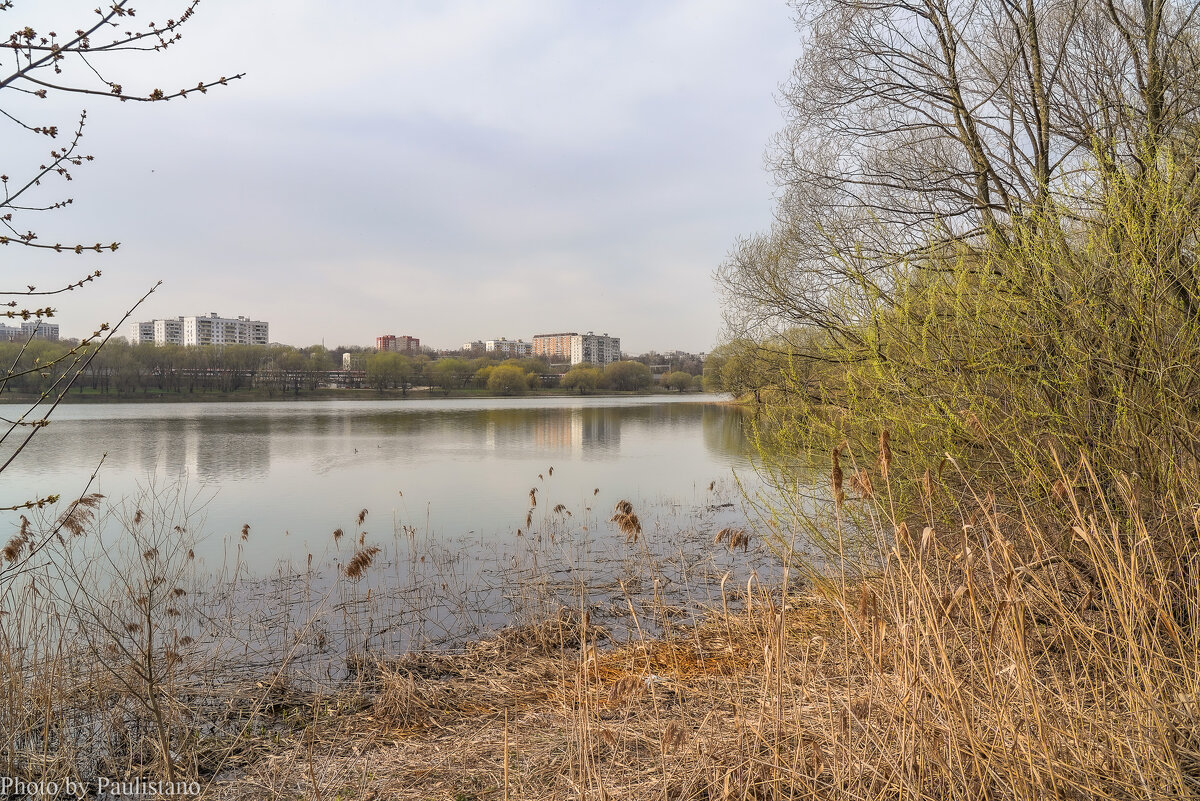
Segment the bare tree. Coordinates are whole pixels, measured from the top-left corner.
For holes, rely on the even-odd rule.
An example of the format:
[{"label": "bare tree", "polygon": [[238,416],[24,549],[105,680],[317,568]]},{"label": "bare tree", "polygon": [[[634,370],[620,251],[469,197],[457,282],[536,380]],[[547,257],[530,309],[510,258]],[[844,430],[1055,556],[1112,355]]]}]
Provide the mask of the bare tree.
[{"label": "bare tree", "polygon": [[[204,93],[242,75],[200,81],[192,86],[168,91],[151,85],[135,88],[120,74],[132,63],[121,55],[132,52],[161,53],[180,42],[181,28],[192,18],[199,0],[184,4],[178,15],[159,21],[140,22],[137,9],[127,0],[117,0],[94,10],[86,19],[62,20],[64,27],[39,29],[18,23],[0,47],[0,118],[19,134],[50,145],[50,152],[27,166],[5,165],[0,171],[0,245],[6,249],[79,255],[111,253],[120,247],[117,241],[52,241],[40,234],[31,217],[72,205],[72,197],[62,194],[62,183],[73,181],[75,171],[94,158],[81,150],[87,114],[81,110],[70,126],[54,118],[52,98],[157,103]],[[0,378],[0,394],[9,388],[9,380],[31,370],[55,377],[52,382],[20,415],[2,418],[5,427],[0,430],[0,445],[6,445],[0,471],[8,467],[41,428],[49,414],[116,328],[105,324],[53,363],[30,363],[23,350]],[[81,267],[78,280],[62,286],[39,287],[37,277],[27,276],[24,287],[0,288],[0,294],[9,297],[0,316],[24,321],[52,319],[56,310],[48,303],[51,296],[80,289],[101,277],[100,269]],[[45,496],[9,506],[11,510],[54,501],[58,496]],[[16,5],[12,0],[0,0],[0,13],[11,17]],[[37,16],[48,16],[45,8],[37,8]],[[127,319],[138,300],[122,319]]]},{"label": "bare tree", "polygon": [[[1197,4],[1158,0],[802,0],[795,5],[806,48],[783,95],[789,122],[772,147],[773,169],[781,187],[776,222],[768,233],[743,239],[717,276],[729,299],[729,324],[733,335],[812,325],[840,336],[856,336],[846,320],[891,297],[889,271],[899,264],[917,265],[932,254],[1004,241],[1013,222],[1037,214],[1050,199],[1084,213],[1097,196],[1095,183],[1114,180],[1128,168],[1151,170],[1164,155],[1183,153],[1194,146],[1200,106],[1200,13]],[[838,308],[828,301],[836,294],[849,304]]]}]

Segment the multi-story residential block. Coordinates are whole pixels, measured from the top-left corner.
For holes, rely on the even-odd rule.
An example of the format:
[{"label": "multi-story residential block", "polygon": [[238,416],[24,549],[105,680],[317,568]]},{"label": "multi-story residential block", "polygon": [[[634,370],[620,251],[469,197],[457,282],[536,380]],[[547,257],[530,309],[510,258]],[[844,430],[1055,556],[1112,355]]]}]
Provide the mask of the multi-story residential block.
[{"label": "multi-story residential block", "polygon": [[205,316],[194,316],[158,319],[138,324],[138,342],[152,342],[156,344],[175,344],[188,346],[201,345],[228,345],[232,344],[265,345],[269,344],[269,323],[262,321],[255,321],[243,316],[235,318],[221,318],[215,312]]},{"label": "multi-story residential block", "polygon": [[485,342],[481,340],[477,341],[462,343],[461,350],[462,352],[483,351],[485,348]]},{"label": "multi-story residential block", "polygon": [[35,319],[22,322],[20,328],[21,336],[26,339],[30,337],[52,341],[59,341],[59,325]]},{"label": "multi-story residential block", "polygon": [[59,325],[46,322],[44,320],[32,319],[33,320],[22,321],[19,326],[11,326],[0,323],[0,341],[25,341],[31,338],[53,341],[59,340]]},{"label": "multi-story residential block", "polygon": [[571,342],[571,364],[589,363],[595,366],[602,366],[621,360],[620,338],[610,337],[606,333],[601,335],[595,335],[592,331],[587,334],[573,336]]},{"label": "multi-story residential block", "polygon": [[394,352],[410,354],[414,355],[420,352],[420,342],[419,338],[404,336],[385,335],[376,338],[376,347],[379,352]]},{"label": "multi-story residential block", "polygon": [[514,341],[503,338],[493,340],[489,340],[484,343],[484,348],[486,352],[495,352],[507,354],[517,358],[526,357],[532,355],[533,350],[533,346],[531,342],[526,342],[520,339]]},{"label": "multi-story residential block", "polygon": [[553,363],[568,361],[572,364],[589,363],[596,366],[603,366],[621,359],[620,339],[606,334],[597,335],[592,332],[581,334],[574,332],[565,333],[539,334],[534,336],[532,355],[542,357]]},{"label": "multi-story residential block", "polygon": [[569,361],[571,357],[571,339],[579,334],[575,332],[565,332],[563,333],[537,334],[532,338],[532,356],[544,358],[549,363],[560,363]]}]

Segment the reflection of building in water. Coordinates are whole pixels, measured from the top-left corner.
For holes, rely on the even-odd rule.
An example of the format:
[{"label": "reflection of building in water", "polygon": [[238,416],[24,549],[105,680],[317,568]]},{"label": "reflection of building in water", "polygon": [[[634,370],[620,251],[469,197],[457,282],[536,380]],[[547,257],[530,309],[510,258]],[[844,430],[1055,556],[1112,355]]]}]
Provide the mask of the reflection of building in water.
[{"label": "reflection of building in water", "polygon": [[540,451],[563,453],[577,453],[582,444],[581,410],[557,409],[559,410],[548,410],[543,414],[538,415],[531,425],[531,438],[536,449]]},{"label": "reflection of building in water", "polygon": [[605,409],[557,409],[547,410],[532,423],[532,438],[534,446],[540,451],[556,452],[584,458],[603,458],[619,451],[620,443],[621,417],[617,410]]},{"label": "reflection of building in water", "polygon": [[620,452],[622,415],[618,409],[582,409],[580,416],[580,432],[581,452],[584,459],[605,459],[615,457]]},{"label": "reflection of building in water", "polygon": [[178,445],[179,451],[165,453],[166,466],[182,465],[188,475],[207,482],[221,479],[261,477],[269,473],[271,452],[269,431],[236,431],[237,426],[210,420],[191,421],[182,437],[172,438]]}]

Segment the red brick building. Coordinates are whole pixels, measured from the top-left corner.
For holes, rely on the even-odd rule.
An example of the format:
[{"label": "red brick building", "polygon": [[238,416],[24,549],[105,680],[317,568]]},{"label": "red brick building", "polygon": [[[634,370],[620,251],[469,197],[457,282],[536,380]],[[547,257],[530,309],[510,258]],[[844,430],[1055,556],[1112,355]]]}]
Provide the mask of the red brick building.
[{"label": "red brick building", "polygon": [[566,333],[535,334],[532,341],[532,356],[537,357],[542,357],[549,363],[562,363],[571,361],[571,354],[572,338],[579,335],[575,332]]},{"label": "red brick building", "polygon": [[376,347],[379,352],[395,352],[413,355],[420,353],[420,339],[407,336],[384,335],[376,338]]}]

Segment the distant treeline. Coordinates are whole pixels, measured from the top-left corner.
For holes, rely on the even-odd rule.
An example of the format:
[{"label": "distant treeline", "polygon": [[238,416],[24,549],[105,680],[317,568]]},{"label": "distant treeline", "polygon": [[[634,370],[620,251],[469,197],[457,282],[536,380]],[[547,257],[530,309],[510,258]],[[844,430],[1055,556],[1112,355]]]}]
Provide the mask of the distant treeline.
[{"label": "distant treeline", "polygon": [[[465,358],[350,350],[343,348],[232,345],[220,346],[194,346],[134,344],[115,338],[97,352],[70,341],[0,342],[0,360],[12,376],[5,388],[10,392],[38,394],[52,388],[64,373],[80,372],[71,392],[118,396],[256,391],[270,396],[299,393],[329,387],[408,391],[414,387],[427,387],[445,394],[462,389],[484,389],[500,394],[520,394],[534,388],[559,386],[562,374],[540,359],[505,359],[500,355]],[[636,360],[611,364],[602,370],[580,365],[568,371],[564,386],[583,392],[598,389],[637,391],[654,383],[648,366]],[[672,373],[673,381],[662,381],[672,389],[688,389],[687,373]],[[343,353],[351,353],[349,369],[343,369]]]}]

